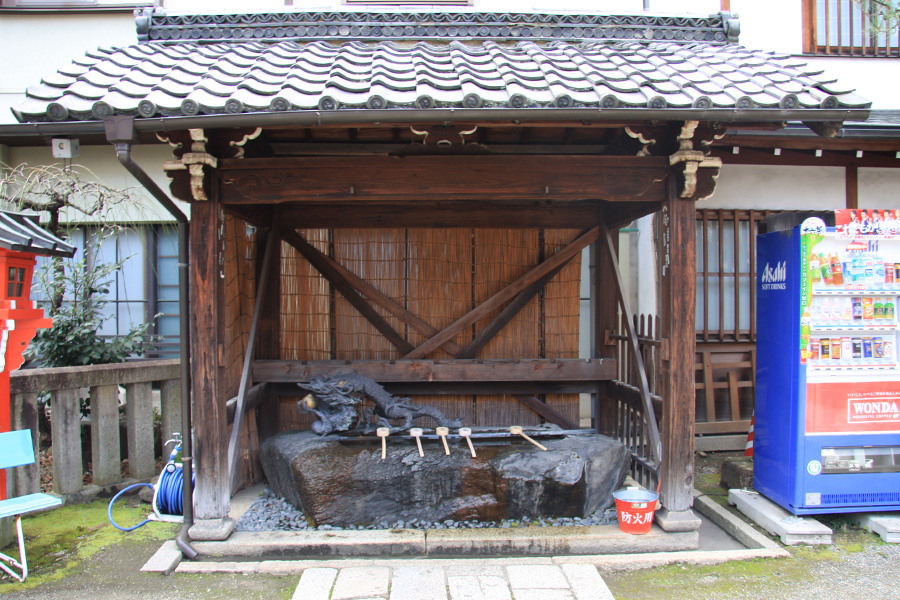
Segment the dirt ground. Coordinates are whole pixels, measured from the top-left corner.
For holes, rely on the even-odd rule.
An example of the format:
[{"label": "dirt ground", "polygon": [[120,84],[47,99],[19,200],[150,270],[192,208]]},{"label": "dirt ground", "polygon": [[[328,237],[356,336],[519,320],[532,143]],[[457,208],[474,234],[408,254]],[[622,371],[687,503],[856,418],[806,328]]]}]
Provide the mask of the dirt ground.
[{"label": "dirt ground", "polygon": [[[128,534],[110,526],[107,515],[107,499],[85,505],[68,506],[23,519],[32,574],[24,585],[0,579],[0,595],[6,600],[120,600],[185,600],[264,599],[291,599],[298,577],[224,574],[163,576],[139,571],[164,540],[175,538],[179,525],[152,522]],[[617,600],[743,600],[750,599],[807,600],[896,600],[900,594],[900,544],[884,544],[878,536],[854,527],[846,517],[834,516],[820,519],[835,531],[833,546],[788,547],[790,558],[735,561],[714,566],[677,564],[631,572],[601,572]],[[695,466],[696,488],[727,507],[727,490],[718,486],[722,461],[741,453],[697,454]],[[120,525],[129,526],[140,522],[149,510],[131,499],[116,503],[113,516]]]}]

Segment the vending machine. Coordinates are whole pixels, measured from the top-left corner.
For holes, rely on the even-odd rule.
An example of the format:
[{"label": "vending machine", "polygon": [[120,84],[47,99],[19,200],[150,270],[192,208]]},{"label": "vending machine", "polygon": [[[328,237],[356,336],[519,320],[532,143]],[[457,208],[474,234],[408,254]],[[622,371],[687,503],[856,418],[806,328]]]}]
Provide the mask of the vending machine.
[{"label": "vending machine", "polygon": [[757,254],[757,388],[754,435],[754,489],[794,514],[885,511],[900,510],[900,366],[898,362],[898,304],[900,300],[900,210],[836,210],[834,227],[827,227],[820,218],[809,218],[795,228],[759,235]]}]

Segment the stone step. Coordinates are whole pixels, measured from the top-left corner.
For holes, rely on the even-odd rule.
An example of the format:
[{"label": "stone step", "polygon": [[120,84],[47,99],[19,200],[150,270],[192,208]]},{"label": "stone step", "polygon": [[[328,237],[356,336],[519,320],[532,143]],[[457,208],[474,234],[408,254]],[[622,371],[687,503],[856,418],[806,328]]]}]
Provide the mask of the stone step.
[{"label": "stone step", "polygon": [[730,489],[728,497],[729,503],[736,506],[738,510],[771,534],[780,537],[783,544],[788,545],[806,544],[811,545],[832,545],[832,530],[818,521],[810,517],[796,516],[757,492],[743,489]]},{"label": "stone step", "polygon": [[220,558],[298,557],[431,556],[530,556],[618,554],[694,550],[700,545],[698,531],[666,532],[654,525],[648,534],[636,535],[623,533],[616,524],[599,526],[494,528],[446,530],[375,530],[353,531],[346,530],[289,532],[236,532],[226,541],[194,542],[193,547],[201,556]]}]

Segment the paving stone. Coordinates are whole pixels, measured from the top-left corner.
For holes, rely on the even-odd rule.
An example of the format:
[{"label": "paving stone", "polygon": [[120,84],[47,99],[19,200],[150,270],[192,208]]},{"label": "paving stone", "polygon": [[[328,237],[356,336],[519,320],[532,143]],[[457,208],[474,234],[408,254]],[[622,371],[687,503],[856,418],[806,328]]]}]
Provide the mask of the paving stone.
[{"label": "paving stone", "polygon": [[515,600],[575,600],[575,598],[570,590],[554,589],[523,589],[521,590],[515,590]]},{"label": "paving stone", "polygon": [[560,567],[555,565],[540,565],[526,566],[508,566],[507,570],[510,587],[516,591],[517,600],[519,595],[518,590],[551,589],[569,589],[569,584]]},{"label": "paving stone", "polygon": [[339,570],[332,568],[311,568],[304,571],[292,597],[292,600],[329,600],[331,590]]},{"label": "paving stone", "polygon": [[391,600],[447,600],[447,586],[445,573],[442,567],[398,567],[393,569],[393,575],[391,581],[391,591],[390,596]]},{"label": "paving stone", "polygon": [[577,600],[613,600],[613,596],[605,582],[598,572],[595,566],[588,564],[563,564],[561,567],[570,584],[572,592]]},{"label": "paving stone", "polygon": [[340,570],[332,592],[331,600],[343,600],[358,599],[376,596],[387,596],[390,577],[390,569],[386,567],[354,567]]},{"label": "paving stone", "polygon": [[497,576],[483,575],[481,576],[448,576],[448,586],[451,600],[513,600],[505,577]]},{"label": "paving stone", "polygon": [[494,565],[457,565],[445,566],[447,577],[470,576],[491,576],[505,578],[506,574],[502,565],[496,564]]}]

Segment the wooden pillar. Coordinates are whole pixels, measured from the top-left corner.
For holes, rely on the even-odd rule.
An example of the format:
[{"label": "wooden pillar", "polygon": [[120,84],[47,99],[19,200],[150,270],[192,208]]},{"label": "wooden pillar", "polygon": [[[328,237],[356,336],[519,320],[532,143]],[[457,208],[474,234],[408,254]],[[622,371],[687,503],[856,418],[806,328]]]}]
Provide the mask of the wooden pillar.
[{"label": "wooden pillar", "polygon": [[[256,281],[260,281],[262,275],[261,270],[267,244],[275,244],[274,253],[272,257],[258,327],[256,346],[256,358],[261,359],[280,359],[281,331],[281,314],[280,310],[281,294],[281,250],[282,242],[277,228],[274,224],[277,218],[277,208],[273,222],[273,226],[269,235],[259,232],[257,251],[257,264]],[[271,392],[269,396],[257,409],[257,428],[260,443],[278,432],[280,427],[279,418],[280,408],[278,395]]]},{"label": "wooden pillar", "polygon": [[[599,241],[591,245],[591,297],[592,319],[592,358],[616,358],[616,345],[610,339],[609,335],[616,332],[618,324],[617,301],[614,288],[615,279],[605,242]],[[610,392],[611,382],[599,382],[593,410],[594,426],[597,432],[615,438],[617,426],[617,408],[615,398]],[[618,235],[613,233],[614,246],[618,251]]]},{"label": "wooden pillar", "polygon": [[226,520],[230,506],[230,483],[228,479],[227,447],[229,439],[227,426],[224,372],[224,213],[214,190],[207,199],[196,201],[191,206],[190,237],[190,255],[191,345],[194,440],[193,450],[195,475],[194,516],[198,524],[191,528],[190,534],[193,539],[223,539],[216,532],[216,523],[202,523],[206,521]]},{"label": "wooden pillar", "polygon": [[694,377],[695,341],[696,250],[695,237],[695,204],[693,199],[679,198],[676,184],[677,176],[674,171],[669,178],[669,194],[659,217],[660,303],[661,335],[669,350],[664,353],[659,375],[660,394],[664,402],[661,421],[662,455],[661,475],[662,479],[661,496],[663,507],[670,512],[688,511],[692,507],[693,493],[693,465],[695,410],[695,381]]},{"label": "wooden pillar", "polygon": [[855,165],[848,165],[845,169],[845,184],[846,194],[845,207],[849,209],[858,209],[858,167]]}]

